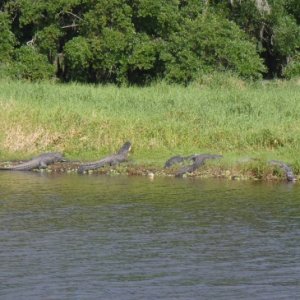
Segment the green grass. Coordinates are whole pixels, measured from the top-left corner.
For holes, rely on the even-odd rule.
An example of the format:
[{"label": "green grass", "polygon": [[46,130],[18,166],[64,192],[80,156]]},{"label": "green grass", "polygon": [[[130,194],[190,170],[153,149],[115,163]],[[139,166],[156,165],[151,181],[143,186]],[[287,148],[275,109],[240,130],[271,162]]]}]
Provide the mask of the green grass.
[{"label": "green grass", "polygon": [[27,157],[45,151],[63,151],[67,157],[84,160],[97,159],[106,154],[114,152],[128,139],[133,143],[133,159],[140,163],[160,165],[169,157],[176,154],[188,154],[205,152],[223,154],[226,158],[224,164],[230,165],[239,158],[252,157],[264,160],[271,159],[279,159],[292,163],[296,168],[300,169],[300,81],[247,84],[240,82],[229,82],[219,85],[194,84],[188,87],[167,85],[163,83],[144,88],[136,87],[94,86],[74,84],[63,85],[52,83],[31,83],[2,80],[0,84],[0,159],[9,159]]}]

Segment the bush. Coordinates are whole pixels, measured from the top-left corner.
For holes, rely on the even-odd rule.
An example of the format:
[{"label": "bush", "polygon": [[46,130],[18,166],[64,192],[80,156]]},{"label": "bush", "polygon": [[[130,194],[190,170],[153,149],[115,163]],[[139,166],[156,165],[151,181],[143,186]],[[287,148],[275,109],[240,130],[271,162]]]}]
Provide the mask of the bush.
[{"label": "bush", "polygon": [[40,53],[47,55],[48,59],[53,62],[57,55],[59,47],[59,40],[63,35],[59,27],[53,24],[39,31],[36,36],[36,43]]},{"label": "bush", "polygon": [[208,73],[213,70],[220,71],[225,71],[229,70],[245,78],[260,78],[265,68],[257,53],[255,44],[248,40],[245,33],[235,24],[219,16],[209,14],[200,16],[194,20],[186,19],[180,31],[172,34],[166,47],[166,51],[161,55],[166,64],[166,77],[171,81],[180,82],[185,81],[186,83],[198,77],[198,74]]},{"label": "bush", "polygon": [[300,77],[300,52],[298,55],[294,56],[286,66],[283,72],[283,75],[288,79],[290,79],[294,77]]},{"label": "bush", "polygon": [[9,69],[9,76],[18,79],[25,79],[33,81],[36,81],[45,79],[49,79],[55,75],[55,67],[49,63],[46,56],[37,52],[34,47],[27,46],[23,46],[14,51],[14,62],[10,64]]},{"label": "bush", "polygon": [[7,14],[4,13],[0,11],[0,29],[1,27],[0,36],[0,64],[8,62],[10,59],[13,51],[15,40],[14,34],[10,31],[10,22],[8,18]]},{"label": "bush", "polygon": [[65,58],[65,64],[67,79],[70,80],[84,81],[88,81],[89,77],[89,68],[91,64],[92,54],[89,43],[87,39],[83,37],[76,37],[71,40],[65,44],[64,50]]},{"label": "bush", "polygon": [[274,27],[274,38],[273,36],[274,49],[280,56],[287,57],[294,55],[300,47],[300,28],[293,17],[286,16],[279,18],[279,19]]}]

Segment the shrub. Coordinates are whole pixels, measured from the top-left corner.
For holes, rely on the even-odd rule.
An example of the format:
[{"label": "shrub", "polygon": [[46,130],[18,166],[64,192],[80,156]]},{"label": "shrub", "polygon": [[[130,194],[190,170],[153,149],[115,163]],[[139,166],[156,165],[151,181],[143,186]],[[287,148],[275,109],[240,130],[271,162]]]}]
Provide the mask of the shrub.
[{"label": "shrub", "polygon": [[10,22],[8,18],[7,14],[4,13],[0,11],[0,29],[1,27],[0,36],[0,64],[3,63],[8,62],[10,59],[13,51],[15,40],[14,34],[10,31]]},{"label": "shrub", "polygon": [[174,33],[170,36],[170,40],[162,57],[166,64],[166,75],[167,79],[177,82],[190,81],[197,78],[198,74],[210,72],[213,70],[221,71],[230,70],[245,78],[259,78],[265,69],[262,61],[256,51],[256,46],[247,38],[245,33],[234,23],[219,16],[209,14],[200,16],[193,20],[187,19],[179,32]]},{"label": "shrub", "polygon": [[53,62],[58,52],[59,44],[59,40],[63,35],[59,27],[53,24],[49,26],[44,28],[44,29],[39,31],[36,36],[36,43],[40,53],[47,55],[47,56],[51,62]]},{"label": "shrub", "polygon": [[300,53],[296,55],[295,55],[286,66],[283,72],[283,74],[286,78],[290,79],[294,77],[300,77]]},{"label": "shrub", "polygon": [[25,79],[29,80],[34,81],[45,79],[49,79],[54,76],[55,69],[54,66],[49,63],[46,56],[37,52],[35,48],[28,46],[23,46],[14,51],[14,62],[10,64],[9,73],[11,77],[18,79]]},{"label": "shrub", "polygon": [[71,40],[65,44],[64,50],[65,58],[65,64],[67,79],[70,80],[87,81],[89,78],[89,67],[91,63],[92,54],[89,43],[87,39],[83,37],[76,37]]}]

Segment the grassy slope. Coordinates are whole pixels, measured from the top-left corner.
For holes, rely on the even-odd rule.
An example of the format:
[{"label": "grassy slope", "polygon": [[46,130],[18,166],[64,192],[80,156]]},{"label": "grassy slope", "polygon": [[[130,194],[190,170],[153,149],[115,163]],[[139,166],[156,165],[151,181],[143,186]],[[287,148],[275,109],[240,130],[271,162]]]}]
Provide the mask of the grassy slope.
[{"label": "grassy slope", "polygon": [[229,164],[238,158],[253,157],[264,159],[280,159],[292,163],[297,170],[300,165],[300,85],[295,82],[276,84],[260,84],[249,86],[234,84],[224,87],[207,87],[196,85],[185,87],[160,84],[145,88],[131,87],[118,88],[114,86],[63,85],[47,83],[29,83],[0,81],[0,159],[18,158],[42,152],[55,150],[64,151],[67,157],[87,160],[94,159],[117,150],[127,139],[133,142],[133,157],[137,162],[158,165],[162,164],[168,157],[177,154],[186,154],[206,152],[222,154],[228,158],[224,161]]}]

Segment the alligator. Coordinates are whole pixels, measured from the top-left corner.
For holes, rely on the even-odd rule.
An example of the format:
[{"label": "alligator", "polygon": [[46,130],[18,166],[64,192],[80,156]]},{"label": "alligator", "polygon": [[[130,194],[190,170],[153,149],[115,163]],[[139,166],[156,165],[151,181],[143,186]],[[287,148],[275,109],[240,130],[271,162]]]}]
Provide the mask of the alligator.
[{"label": "alligator", "polygon": [[98,161],[92,162],[85,164],[80,165],[80,166],[77,173],[82,174],[86,171],[98,169],[106,165],[110,165],[111,166],[119,164],[128,160],[128,154],[131,149],[131,143],[127,141],[120,149],[117,153],[110,156],[108,156]]},{"label": "alligator", "polygon": [[30,160],[26,162],[10,167],[4,168],[0,168],[1,171],[6,171],[4,170],[11,171],[30,171],[36,169],[48,168],[47,167],[47,166],[56,162],[62,162],[66,161],[62,154],[57,152],[52,152],[54,153],[45,153],[33,158]]},{"label": "alligator", "polygon": [[174,156],[169,159],[165,162],[164,168],[166,169],[167,168],[171,168],[174,164],[178,164],[184,162],[185,160],[189,160],[193,158],[194,155],[184,157],[182,156],[176,155],[178,156]]},{"label": "alligator", "polygon": [[191,159],[194,161],[193,164],[186,166],[182,167],[175,175],[175,177],[181,177],[186,173],[191,173],[193,172],[201,166],[204,165],[205,161],[209,159],[216,159],[224,157],[222,155],[210,154],[194,154],[196,155],[191,155]]},{"label": "alligator", "polygon": [[270,164],[279,166],[284,171],[286,175],[287,180],[290,181],[296,181],[296,178],[293,172],[293,171],[290,166],[285,163],[281,161],[273,160],[269,161]]}]

